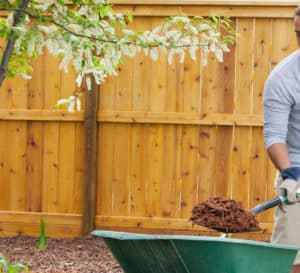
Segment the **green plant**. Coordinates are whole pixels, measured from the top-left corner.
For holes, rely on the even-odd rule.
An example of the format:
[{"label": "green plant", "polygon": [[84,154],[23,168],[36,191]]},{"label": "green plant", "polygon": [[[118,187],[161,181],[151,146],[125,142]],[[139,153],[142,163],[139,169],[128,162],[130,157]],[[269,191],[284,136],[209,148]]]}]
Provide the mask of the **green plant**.
[{"label": "green plant", "polygon": [[[25,271],[27,273],[29,272],[29,270],[27,266],[20,263],[12,264],[8,261],[8,260],[4,255],[0,253],[0,273],[4,272],[8,273],[17,273],[23,271]],[[4,271],[3,270],[4,268]]]},{"label": "green plant", "polygon": [[168,55],[168,62],[171,63],[174,56],[180,56],[180,62],[184,61],[187,52],[193,60],[197,58],[197,51],[201,51],[200,57],[203,65],[207,62],[209,52],[214,53],[218,61],[223,61],[223,52],[229,51],[228,45],[233,44],[236,39],[236,31],[231,26],[231,20],[227,17],[213,15],[205,18],[200,16],[190,17],[183,14],[169,18],[162,24],[151,29],[141,31],[130,29],[134,17],[129,14],[125,15],[114,12],[113,7],[108,0],[73,0],[67,1],[59,0],[55,1],[51,0],[38,1],[34,0],[0,0],[0,40],[5,41],[0,48],[0,87],[6,77],[12,78],[18,75],[30,80],[32,69],[31,62],[44,53],[46,48],[48,53],[60,59],[60,68],[67,72],[71,63],[76,75],[76,82],[79,89],[85,79],[87,89],[91,91],[91,76],[97,85],[104,83],[107,76],[113,76],[118,74],[118,67],[125,61],[125,57],[135,57],[139,51],[156,61],[162,48]]},{"label": "green plant", "polygon": [[47,246],[47,240],[45,228],[45,223],[43,218],[41,218],[40,222],[39,237],[37,242],[36,247],[41,250],[46,248]]}]

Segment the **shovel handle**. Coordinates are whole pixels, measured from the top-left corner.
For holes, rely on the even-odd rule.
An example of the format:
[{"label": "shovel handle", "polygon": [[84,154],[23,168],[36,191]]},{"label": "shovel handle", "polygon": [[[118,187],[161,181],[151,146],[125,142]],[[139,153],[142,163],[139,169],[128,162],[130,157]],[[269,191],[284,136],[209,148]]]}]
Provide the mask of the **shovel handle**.
[{"label": "shovel handle", "polygon": [[[277,206],[278,206],[282,203],[287,203],[289,202],[287,197],[285,196],[278,196],[274,198],[263,203],[258,205],[252,209],[250,211],[251,214],[255,215],[261,212],[274,207]],[[296,192],[296,196],[299,197],[300,197],[300,188],[298,188]]]},{"label": "shovel handle", "polygon": [[250,211],[251,214],[255,215],[261,212],[274,207],[279,205],[283,202],[285,202],[284,198],[282,197],[276,197],[263,203],[258,205],[252,209]]}]

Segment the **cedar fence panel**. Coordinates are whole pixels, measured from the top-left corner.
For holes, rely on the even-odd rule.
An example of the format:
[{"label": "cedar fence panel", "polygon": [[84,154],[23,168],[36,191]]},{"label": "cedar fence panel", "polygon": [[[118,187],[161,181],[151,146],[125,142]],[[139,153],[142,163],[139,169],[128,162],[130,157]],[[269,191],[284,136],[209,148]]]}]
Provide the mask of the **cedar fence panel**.
[{"label": "cedar fence panel", "polygon": [[[124,13],[131,12],[135,18],[132,27],[140,30],[152,28],[164,21],[164,17],[181,14],[206,16],[212,14],[231,16],[233,25],[240,34],[238,41],[224,57],[224,63],[219,63],[211,54],[208,66],[202,67],[199,60],[193,61],[187,56],[183,64],[175,57],[172,64],[168,65],[166,56],[162,52],[158,61],[152,61],[141,53],[120,66],[118,77],[110,78],[99,89],[97,145],[97,175],[95,228],[112,229],[156,233],[215,234],[204,228],[192,226],[188,220],[194,205],[214,196],[233,198],[242,202],[247,210],[274,196],[273,181],[275,170],[265,152],[262,129],[262,95],[264,83],[272,68],[284,57],[297,48],[293,30],[293,13],[297,2],[267,1],[174,1],[170,0],[162,1],[112,0],[116,11]],[[1,88],[0,119],[0,236],[19,234],[37,235],[41,216],[45,219],[49,236],[80,236],[84,209],[85,165],[84,110],[72,113],[53,109],[57,100],[71,95],[75,90],[74,76],[72,72],[65,74],[57,70],[58,61],[44,53],[34,64],[33,81],[7,80]],[[258,215],[263,232],[238,235],[239,237],[261,240],[269,239],[273,223],[273,210]]]},{"label": "cedar fence panel", "polygon": [[[132,12],[135,16],[135,28],[143,29],[153,27],[162,22],[164,16],[175,15],[181,12],[188,15],[209,15],[212,11],[216,14],[225,14],[232,17],[233,25],[240,34],[238,42],[225,57],[224,63],[218,63],[211,54],[208,66],[202,67],[199,61],[194,62],[188,58],[182,64],[176,59],[172,65],[167,64],[166,56],[161,54],[157,63],[142,56],[121,66],[118,77],[109,79],[100,89],[99,128],[99,158],[106,158],[110,161],[98,160],[98,180],[96,228],[125,229],[136,231],[183,233],[197,233],[208,232],[205,228],[193,227],[188,220],[195,204],[214,196],[224,196],[240,201],[249,209],[265,200],[274,196],[273,184],[274,168],[268,159],[263,142],[262,121],[262,95],[264,83],[272,68],[285,56],[296,49],[292,16],[295,8],[294,4],[283,6],[267,3],[258,5],[248,1],[228,5],[224,0],[223,5],[186,1],[184,6],[173,5],[174,1],[162,5],[158,3],[149,4],[136,1],[114,1],[116,10],[123,12]],[[273,210],[258,215],[263,231],[256,234],[245,234],[239,236],[263,240],[268,239],[272,228]]]}]

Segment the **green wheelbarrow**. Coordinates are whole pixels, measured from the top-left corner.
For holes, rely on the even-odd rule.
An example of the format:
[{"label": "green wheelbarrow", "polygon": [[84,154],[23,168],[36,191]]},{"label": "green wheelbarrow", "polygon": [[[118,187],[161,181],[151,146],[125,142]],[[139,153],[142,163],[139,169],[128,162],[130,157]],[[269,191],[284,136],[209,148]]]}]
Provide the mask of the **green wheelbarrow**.
[{"label": "green wheelbarrow", "polygon": [[269,273],[289,273],[296,255],[299,247],[288,246],[254,241],[216,237],[173,235],[151,235],[109,231],[94,230],[91,235],[102,237],[111,251],[126,273]]}]

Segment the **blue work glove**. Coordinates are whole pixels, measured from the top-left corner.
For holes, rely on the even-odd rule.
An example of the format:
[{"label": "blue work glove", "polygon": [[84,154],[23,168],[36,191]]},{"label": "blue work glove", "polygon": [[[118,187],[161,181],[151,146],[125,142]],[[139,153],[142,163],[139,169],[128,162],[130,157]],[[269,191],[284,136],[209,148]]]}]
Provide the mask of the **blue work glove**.
[{"label": "blue work glove", "polygon": [[299,179],[300,175],[300,167],[289,167],[291,168],[284,169],[281,173],[282,179],[284,180],[288,179],[292,179],[297,181]]},{"label": "blue work glove", "polygon": [[285,169],[284,169],[281,173],[283,180],[282,184],[279,187],[279,195],[287,197],[288,201],[287,205],[288,204],[293,204],[300,201],[300,197],[298,197],[297,192],[298,189],[300,189],[300,168],[298,167],[293,167]]}]

